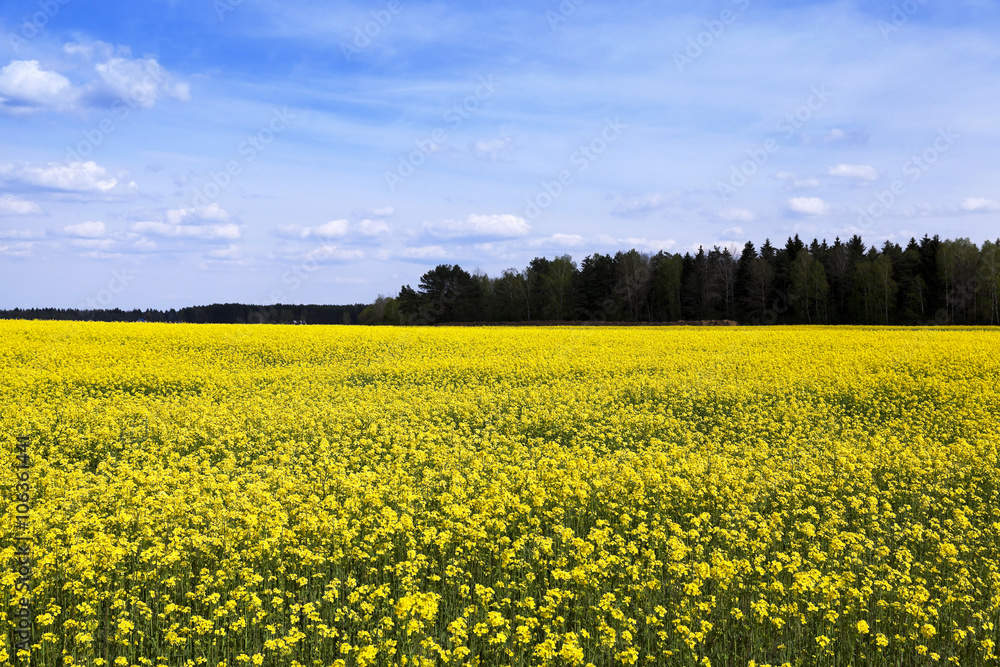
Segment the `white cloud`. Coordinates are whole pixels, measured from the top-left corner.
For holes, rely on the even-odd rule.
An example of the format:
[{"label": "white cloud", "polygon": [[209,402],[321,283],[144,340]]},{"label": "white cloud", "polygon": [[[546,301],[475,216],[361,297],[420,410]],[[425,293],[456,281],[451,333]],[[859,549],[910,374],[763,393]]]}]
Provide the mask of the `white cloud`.
[{"label": "white cloud", "polygon": [[190,89],[187,83],[174,81],[170,74],[153,58],[133,59],[115,57],[94,66],[100,80],[99,86],[116,98],[129,101],[135,105],[145,108],[153,107],[161,93],[182,101],[190,101]]},{"label": "white cloud", "polygon": [[481,159],[489,161],[499,161],[513,150],[513,143],[510,137],[498,138],[499,139],[477,141],[473,146],[473,153]]},{"label": "white cloud", "polygon": [[180,225],[203,222],[224,222],[230,220],[230,215],[216,203],[203,207],[185,208],[168,210],[166,214],[167,222],[172,225]]},{"label": "white cloud", "polygon": [[0,255],[4,255],[16,257],[30,257],[32,254],[32,249],[35,244],[31,242],[16,242],[18,243],[6,244],[0,243]]},{"label": "white cloud", "polygon": [[[290,239],[327,238],[340,238],[350,234],[372,237],[390,233],[390,229],[387,223],[380,219],[366,218],[357,223],[352,223],[345,219],[332,220],[317,226],[309,227],[304,227],[297,225],[281,225],[273,229],[272,233],[277,236]],[[382,213],[391,214],[392,209],[381,209]]]},{"label": "white cloud", "polygon": [[364,251],[356,249],[347,249],[332,245],[324,245],[309,251],[306,255],[306,259],[320,261],[326,260],[345,261],[350,261],[364,258]]},{"label": "white cloud", "polygon": [[10,195],[0,197],[0,216],[29,215],[41,215],[43,212],[40,206],[35,203],[20,199]]},{"label": "white cloud", "polygon": [[0,164],[0,179],[17,181],[25,184],[66,191],[107,193],[119,184],[119,180],[108,173],[106,169],[91,161],[67,164],[51,162],[44,166]]},{"label": "white cloud", "polygon": [[524,236],[530,231],[530,227],[524,219],[510,214],[492,215],[479,215],[471,214],[463,221],[444,220],[437,223],[424,223],[424,229],[436,236],[447,238],[489,237],[506,238],[511,238]]},{"label": "white cloud", "polygon": [[799,197],[789,199],[788,204],[789,208],[792,212],[804,215],[826,215],[831,211],[831,206],[818,197]]},{"label": "white cloud", "polygon": [[390,207],[378,208],[371,208],[367,209],[362,213],[362,217],[373,218],[384,218],[391,217],[395,212],[394,207],[388,206]]},{"label": "white cloud", "polygon": [[348,232],[349,222],[341,218],[340,220],[332,220],[317,226],[304,228],[300,234],[301,238],[306,238],[313,236],[324,238],[330,238],[343,236]]},{"label": "white cloud", "polygon": [[790,181],[791,186],[798,189],[806,189],[815,188],[820,186],[820,180],[813,178],[797,179],[795,172],[783,171],[778,171],[776,176],[779,180]]},{"label": "white cloud", "polygon": [[104,223],[100,221],[89,221],[66,226],[62,227],[62,233],[68,236],[88,238],[98,238],[104,236],[106,232],[106,228]]},{"label": "white cloud", "polygon": [[967,198],[962,202],[961,207],[964,210],[970,212],[990,212],[1000,210],[1000,202],[984,198]]},{"label": "white cloud", "polygon": [[235,244],[231,244],[225,248],[214,250],[207,253],[208,256],[215,259],[222,259],[224,260],[235,259],[239,256],[240,252],[239,246]]},{"label": "white cloud", "polygon": [[37,60],[14,61],[0,70],[0,109],[16,114],[29,113],[48,109],[57,111],[72,108],[75,104],[79,94],[67,78],[56,72],[43,70]]},{"label": "white cloud", "polygon": [[217,204],[214,203],[204,207],[186,208],[168,210],[165,215],[166,221],[141,221],[132,225],[131,229],[135,232],[165,237],[188,238],[213,241],[218,240],[236,240],[241,238],[242,232],[239,225],[231,221],[231,215]]},{"label": "white cloud", "polygon": [[62,73],[44,69],[38,60],[16,60],[0,69],[0,111],[15,114],[27,114],[44,110],[64,112],[77,109],[82,105],[106,107],[123,100],[132,108],[151,108],[162,95],[182,101],[190,101],[190,87],[188,83],[178,80],[152,57],[132,59],[128,47],[116,47],[100,41],[84,43],[66,43],[62,52],[87,64],[94,62],[93,68],[75,66],[77,80],[75,84]]},{"label": "white cloud", "polygon": [[552,246],[569,247],[569,248],[581,246],[586,240],[583,236],[574,234],[555,233],[549,236],[532,240],[528,243],[531,247]]},{"label": "white cloud", "polygon": [[[743,222],[745,223],[752,222],[756,219],[756,215],[751,211],[747,209],[730,209],[726,210],[720,211],[718,215],[721,219],[732,222]],[[742,234],[742,229],[739,233]]]},{"label": "white cloud", "polygon": [[619,203],[612,209],[611,213],[616,216],[629,218],[634,217],[641,217],[647,215],[652,212],[663,208],[667,202],[666,198],[660,194],[651,194],[641,197],[633,198]]},{"label": "white cloud", "polygon": [[401,258],[414,259],[435,259],[446,258],[450,255],[445,248],[439,245],[432,245],[430,246],[423,246],[406,248],[400,254]]},{"label": "white cloud", "polygon": [[382,234],[388,234],[390,230],[389,226],[384,222],[380,220],[365,219],[360,221],[357,226],[357,229],[360,234],[367,236],[376,236]]},{"label": "white cloud", "polygon": [[841,164],[830,168],[828,173],[832,176],[870,181],[878,180],[879,177],[877,169],[871,165],[854,165]]},{"label": "white cloud", "polygon": [[233,223],[214,225],[178,225],[155,221],[145,221],[132,224],[131,229],[136,232],[168,237],[194,238],[205,240],[235,240],[241,238],[241,231],[238,225]]}]

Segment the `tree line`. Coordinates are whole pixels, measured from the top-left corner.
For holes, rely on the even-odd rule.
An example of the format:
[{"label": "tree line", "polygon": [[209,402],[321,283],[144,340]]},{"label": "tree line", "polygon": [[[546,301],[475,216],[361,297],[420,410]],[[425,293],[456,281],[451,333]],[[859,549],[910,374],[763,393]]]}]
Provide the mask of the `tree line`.
[{"label": "tree line", "polygon": [[494,277],[478,271],[471,274],[457,265],[442,264],[423,274],[417,289],[404,285],[396,297],[381,296],[359,314],[359,324],[435,324],[465,322],[587,321],[653,322],[730,319],[745,324],[966,325],[1000,325],[1000,239],[977,245],[968,239],[944,240],[926,235],[919,241],[912,237],[905,247],[890,241],[868,248],[858,234],[843,242],[839,237],[831,244],[815,239],[807,245],[797,234],[778,248],[767,239],[759,248],[749,241],[738,254],[717,246],[694,253],[644,253],[634,250],[589,255],[577,264],[568,254],[550,259],[536,256],[524,269],[509,269]]},{"label": "tree line", "polygon": [[19,308],[0,311],[0,319],[54,320],[77,321],[203,323],[225,324],[249,323],[264,324],[357,324],[360,313],[365,309],[366,304],[343,305],[287,305],[279,304],[268,306],[228,303],[163,310],[150,309],[142,310],[101,309]]}]

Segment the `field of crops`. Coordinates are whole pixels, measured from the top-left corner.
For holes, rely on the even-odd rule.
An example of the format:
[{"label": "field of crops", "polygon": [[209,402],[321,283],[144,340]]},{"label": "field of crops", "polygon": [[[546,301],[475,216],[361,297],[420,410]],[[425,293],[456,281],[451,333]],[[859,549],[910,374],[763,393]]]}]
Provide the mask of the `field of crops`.
[{"label": "field of crops", "polygon": [[[1000,629],[1000,331],[983,329],[740,328],[446,329],[0,322],[0,481],[3,485],[0,664],[15,663],[21,581],[30,580],[32,665],[366,666],[373,665],[996,665]],[[18,567],[19,534],[33,537],[30,575]],[[25,436],[30,468],[18,456],[17,436]]]}]

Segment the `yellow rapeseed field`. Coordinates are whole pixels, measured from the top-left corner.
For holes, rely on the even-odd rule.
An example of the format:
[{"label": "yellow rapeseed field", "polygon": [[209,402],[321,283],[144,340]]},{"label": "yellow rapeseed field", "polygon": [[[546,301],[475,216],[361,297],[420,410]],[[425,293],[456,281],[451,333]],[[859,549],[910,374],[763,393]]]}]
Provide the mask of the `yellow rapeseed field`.
[{"label": "yellow rapeseed field", "polygon": [[[18,493],[28,493],[32,544],[33,665],[295,666],[454,665],[998,665],[1000,614],[1000,332],[994,329],[674,328],[447,329],[0,322],[0,474],[6,509],[0,528],[3,550],[0,664],[29,664],[16,656]],[[17,468],[17,436],[26,436],[32,464],[26,483]]]}]

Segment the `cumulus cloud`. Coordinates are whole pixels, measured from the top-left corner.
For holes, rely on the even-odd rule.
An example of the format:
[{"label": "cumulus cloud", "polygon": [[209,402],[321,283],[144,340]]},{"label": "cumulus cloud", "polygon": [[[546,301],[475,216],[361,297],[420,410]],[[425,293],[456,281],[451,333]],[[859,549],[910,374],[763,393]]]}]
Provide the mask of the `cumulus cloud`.
[{"label": "cumulus cloud", "polygon": [[968,212],[991,212],[1000,210],[1000,202],[984,198],[967,198],[961,203],[961,208]]},{"label": "cumulus cloud", "polygon": [[332,220],[314,227],[304,228],[303,239],[312,236],[316,236],[325,238],[338,237],[345,235],[348,231],[349,223],[347,220],[341,219],[339,220]]},{"label": "cumulus cloud", "polygon": [[650,213],[663,208],[667,202],[666,198],[660,194],[651,194],[644,196],[630,199],[619,203],[612,209],[611,213],[616,216],[630,218],[646,216]]},{"label": "cumulus cloud", "polygon": [[0,198],[0,216],[42,215],[43,211],[36,203],[17,198],[11,195],[6,195]]},{"label": "cumulus cloud", "polygon": [[241,238],[241,232],[239,226],[233,223],[218,225],[175,225],[158,221],[146,221],[133,224],[131,228],[135,232],[167,237],[183,237],[207,240],[235,240]]},{"label": "cumulus cloud", "polygon": [[820,198],[816,197],[797,197],[788,200],[788,206],[791,211],[798,214],[813,216],[825,215],[829,213],[831,209],[830,205]]},{"label": "cumulus cloud", "polygon": [[442,246],[438,245],[432,245],[428,246],[422,246],[405,248],[398,255],[405,259],[413,259],[418,260],[447,258],[449,255],[448,251]]},{"label": "cumulus cloud", "polygon": [[230,215],[216,203],[212,203],[207,206],[201,207],[185,208],[168,210],[166,214],[167,222],[172,225],[181,225],[193,223],[210,222],[221,222],[230,220]]},{"label": "cumulus cloud", "polygon": [[829,169],[829,175],[844,178],[868,181],[876,181],[879,177],[877,169],[871,165],[854,165],[840,164]]},{"label": "cumulus cloud", "polygon": [[[743,222],[745,223],[752,222],[756,219],[756,215],[751,210],[738,208],[736,209],[729,209],[718,212],[718,215],[721,219],[732,222]],[[742,229],[739,233],[742,234]]]},{"label": "cumulus cloud", "polygon": [[571,248],[583,245],[586,240],[583,236],[575,234],[556,233],[549,236],[535,239],[529,242],[529,245],[533,247],[550,246],[554,246]]},{"label": "cumulus cloud", "polygon": [[391,228],[382,220],[363,219],[357,224],[357,229],[360,234],[367,236],[375,236],[389,233]]},{"label": "cumulus cloud", "polygon": [[43,111],[67,112],[89,106],[105,107],[124,102],[131,108],[152,108],[163,95],[181,101],[190,101],[190,85],[170,73],[154,57],[132,58],[128,47],[116,47],[100,41],[94,42],[68,43],[63,48],[63,54],[78,62],[69,67],[75,82],[62,73],[45,68],[38,60],[15,60],[0,69],[0,111],[12,114],[28,114]]},{"label": "cumulus cloud", "polygon": [[318,261],[328,260],[339,261],[351,261],[364,258],[364,251],[357,249],[349,249],[343,248],[333,245],[324,245],[312,250],[306,255],[307,259],[314,259]]},{"label": "cumulus cloud", "polygon": [[119,185],[119,179],[109,174],[106,169],[91,161],[66,164],[53,162],[43,165],[30,165],[0,164],[0,179],[49,189],[66,191],[107,193]]},{"label": "cumulus cloud", "polygon": [[[317,226],[305,227],[298,225],[281,225],[272,230],[273,235],[284,238],[303,240],[313,238],[341,238],[349,235],[353,236],[374,237],[390,233],[390,229],[387,223],[378,218],[366,218],[356,223],[352,223],[346,219],[332,220]],[[389,216],[393,209],[380,209]]]},{"label": "cumulus cloud", "polygon": [[31,113],[44,110],[62,111],[74,107],[79,93],[68,79],[57,72],[44,70],[36,59],[28,61],[14,61],[0,70],[0,109],[15,114]]},{"label": "cumulus cloud", "polygon": [[204,207],[174,209],[166,212],[164,221],[142,221],[132,224],[131,230],[138,233],[164,237],[185,238],[213,241],[220,240],[236,240],[241,238],[242,232],[239,225],[231,221],[231,216],[215,203]]},{"label": "cumulus cloud", "polygon": [[523,218],[509,214],[491,215],[480,215],[472,214],[462,221],[445,220],[435,223],[424,223],[424,229],[435,236],[446,238],[469,238],[480,237],[513,238],[525,236],[530,230],[530,226]]},{"label": "cumulus cloud", "polygon": [[106,228],[104,223],[100,221],[90,221],[64,226],[62,229],[62,233],[67,236],[86,238],[98,238],[106,235]]},{"label": "cumulus cloud", "polygon": [[94,89],[106,97],[128,101],[131,105],[147,108],[153,107],[161,94],[182,101],[190,101],[190,89],[188,83],[176,81],[154,58],[131,59],[116,57],[95,65],[98,81],[94,83]]},{"label": "cumulus cloud", "polygon": [[308,227],[304,227],[296,225],[283,225],[278,227],[273,231],[276,235],[288,238],[296,238],[300,239],[315,238],[334,238],[341,237],[347,234],[349,226],[349,222],[343,218],[339,220],[332,220],[317,226]]}]

